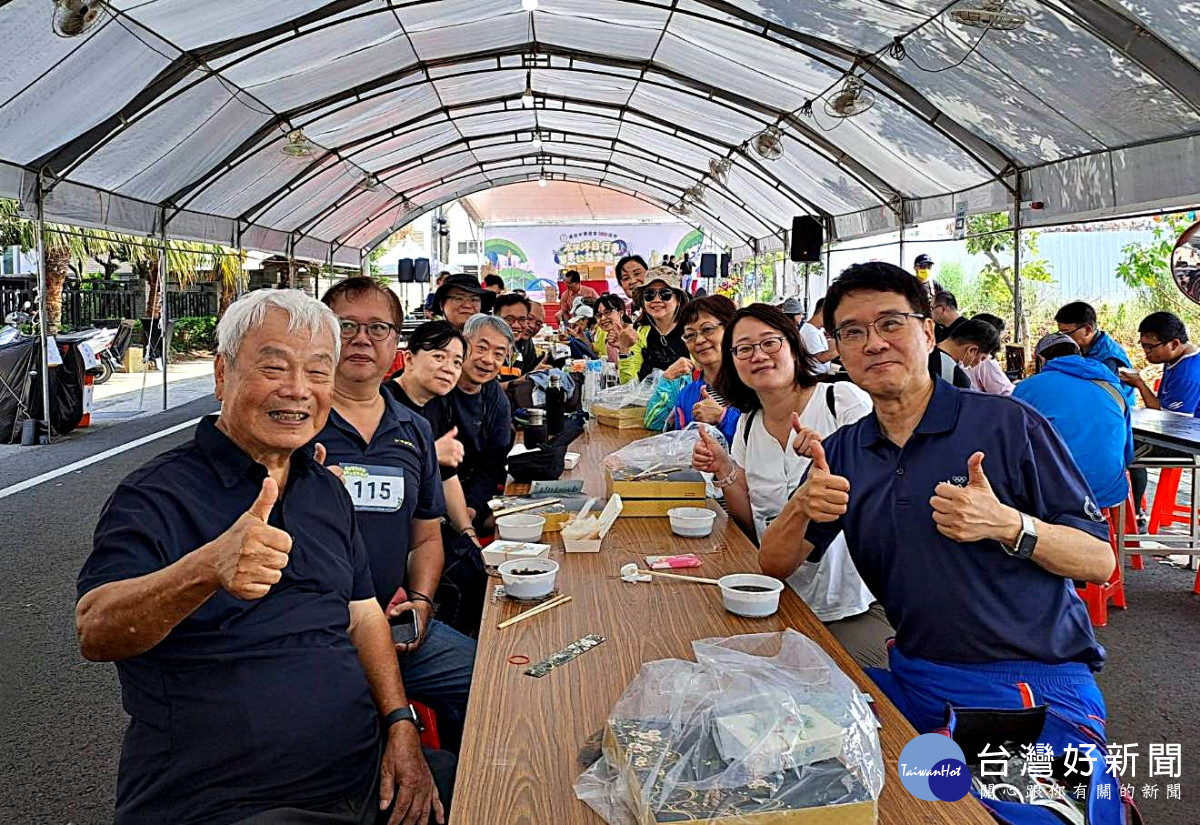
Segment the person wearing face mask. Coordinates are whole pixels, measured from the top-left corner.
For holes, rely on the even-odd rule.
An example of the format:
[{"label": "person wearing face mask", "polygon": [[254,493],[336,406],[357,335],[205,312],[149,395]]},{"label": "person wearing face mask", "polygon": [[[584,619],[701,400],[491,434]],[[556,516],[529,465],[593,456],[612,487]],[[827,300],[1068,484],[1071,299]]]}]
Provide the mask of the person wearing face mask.
[{"label": "person wearing face mask", "polygon": [[999,347],[999,334],[994,326],[981,319],[964,320],[956,324],[946,339],[937,344],[937,350],[950,356],[968,379],[964,388],[975,389],[974,385],[970,382],[967,370],[977,367],[984,359],[995,354]]},{"label": "person wearing face mask", "polygon": [[690,368],[689,354],[682,338],[683,331],[678,322],[680,310],[691,299],[681,288],[678,274],[670,267],[656,267],[646,272],[646,285],[636,290],[634,302],[643,306],[643,313],[632,328],[623,329],[616,342],[619,352],[619,376],[623,383],[644,378],[656,369],[666,371],[681,360],[686,361],[683,368]]},{"label": "person wearing face mask", "polygon": [[468,508],[477,531],[486,535],[493,531],[489,501],[502,491],[507,473],[507,458],[513,443],[511,403],[497,378],[515,342],[512,330],[500,317],[479,314],[471,318],[463,328],[467,343],[467,354],[458,383],[450,395],[453,417],[464,447],[463,460],[459,468],[459,476]]},{"label": "person wearing face mask", "polygon": [[933,278],[933,271],[934,261],[929,255],[924,253],[917,256],[914,261],[914,272],[917,278],[925,288],[932,303],[937,294],[945,291],[943,286]]},{"label": "person wearing face mask", "polygon": [[396,294],[365,277],[352,277],[339,282],[322,296],[322,302],[339,316],[343,349],[336,369],[330,419],[315,440],[326,448],[326,466],[336,467],[354,503],[355,515],[368,556],[377,599],[390,618],[414,609],[418,617],[416,641],[395,645],[409,695],[437,711],[439,733],[447,748],[456,752],[465,719],[476,642],[434,618],[434,601],[444,565],[440,520],[446,509],[432,430],[425,418],[400,404],[381,386],[396,350],[403,311]]},{"label": "person wearing face mask", "polygon": [[[442,478],[448,521],[443,532],[443,542],[449,567],[457,567],[460,561],[477,561],[478,573],[483,574],[478,538],[458,474],[465,452],[464,444],[459,438],[448,396],[458,383],[466,350],[466,342],[461,333],[445,321],[432,321],[419,325],[409,337],[403,373],[383,385],[401,404],[424,417],[431,424]],[[460,615],[454,619],[453,626],[466,632],[477,627],[482,602],[475,604],[473,590],[483,586],[471,576],[463,576],[458,582],[467,581],[472,592],[469,602],[465,593],[459,603]]]},{"label": "person wearing face mask", "polygon": [[[737,311],[725,329],[722,341],[722,363],[716,386],[723,397],[742,412],[728,451],[704,434],[694,451],[693,467],[713,474],[714,484],[722,489],[731,517],[758,542],[770,542],[772,525],[810,464],[809,445],[870,413],[871,405],[866,394],[849,382],[820,383],[814,359],[804,347],[794,321],[773,306],[755,304]],[[874,598],[853,566],[843,540],[821,564],[801,566],[786,580],[859,662],[881,666],[886,660],[885,641],[891,630]]]}]

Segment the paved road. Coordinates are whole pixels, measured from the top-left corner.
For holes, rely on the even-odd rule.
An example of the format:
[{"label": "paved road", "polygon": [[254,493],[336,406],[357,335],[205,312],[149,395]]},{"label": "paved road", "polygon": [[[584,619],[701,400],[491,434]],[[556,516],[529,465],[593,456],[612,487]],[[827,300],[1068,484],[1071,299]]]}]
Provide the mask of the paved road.
[{"label": "paved road", "polygon": [[[78,652],[73,621],[76,575],[90,548],[92,531],[106,497],[123,477],[153,456],[188,439],[191,428],[0,500],[0,522],[7,530],[0,549],[0,759],[0,823],[111,823],[120,740],[127,720],[121,708],[114,666],[84,662]],[[2,468],[4,486],[194,418],[216,410],[216,402],[209,397],[159,415],[48,448],[32,448],[18,457],[7,456]]]}]

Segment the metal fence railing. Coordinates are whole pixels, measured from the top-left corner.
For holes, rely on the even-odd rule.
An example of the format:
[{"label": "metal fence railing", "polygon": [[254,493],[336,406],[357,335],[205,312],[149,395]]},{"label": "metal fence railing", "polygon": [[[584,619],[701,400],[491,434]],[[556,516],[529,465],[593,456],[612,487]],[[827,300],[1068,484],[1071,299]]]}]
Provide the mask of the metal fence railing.
[{"label": "metal fence railing", "polygon": [[[66,286],[63,291],[61,324],[71,328],[85,327],[101,322],[113,322],[125,319],[138,319],[146,315],[143,293],[123,290],[82,290]],[[169,318],[215,315],[217,311],[217,296],[210,292],[170,292],[168,296]],[[34,290],[8,285],[0,287],[0,318],[22,307],[25,302],[34,300]]]}]

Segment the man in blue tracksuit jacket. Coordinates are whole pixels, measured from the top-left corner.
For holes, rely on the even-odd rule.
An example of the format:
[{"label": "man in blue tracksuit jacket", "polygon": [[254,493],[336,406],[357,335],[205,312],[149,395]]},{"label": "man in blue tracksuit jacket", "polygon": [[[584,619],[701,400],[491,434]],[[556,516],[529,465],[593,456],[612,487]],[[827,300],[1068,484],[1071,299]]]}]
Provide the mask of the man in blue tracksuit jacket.
[{"label": "man in blue tracksuit jacket", "polygon": [[1120,390],[1120,385],[1106,366],[1081,356],[1074,340],[1061,333],[1051,333],[1038,342],[1035,353],[1043,366],[1041,372],[1018,383],[1011,396],[1030,405],[1048,419],[1062,438],[1091,489],[1096,504],[1102,508],[1115,507],[1124,502],[1130,490],[1125,469],[1133,461],[1134,449],[1130,409]]}]

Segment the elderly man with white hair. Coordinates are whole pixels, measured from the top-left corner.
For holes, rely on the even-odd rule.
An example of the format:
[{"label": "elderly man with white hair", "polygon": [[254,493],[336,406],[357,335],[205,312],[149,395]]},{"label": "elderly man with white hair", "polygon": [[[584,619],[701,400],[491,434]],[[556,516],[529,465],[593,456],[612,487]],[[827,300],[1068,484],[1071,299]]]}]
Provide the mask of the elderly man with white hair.
[{"label": "elderly man with white hair", "polygon": [[92,552],[79,575],[76,620],[83,655],[90,660],[116,662],[129,724],[119,767],[116,823],[351,823],[443,821],[443,811],[403,688],[387,620],[374,596],[371,575],[349,496],[339,479],[321,466],[322,450],[303,449],[328,419],[341,338],[338,319],[328,308],[298,291],[257,291],[233,303],[217,328],[216,391],[222,411],[200,422],[192,440],[147,462],[120,484],[100,515]]}]

